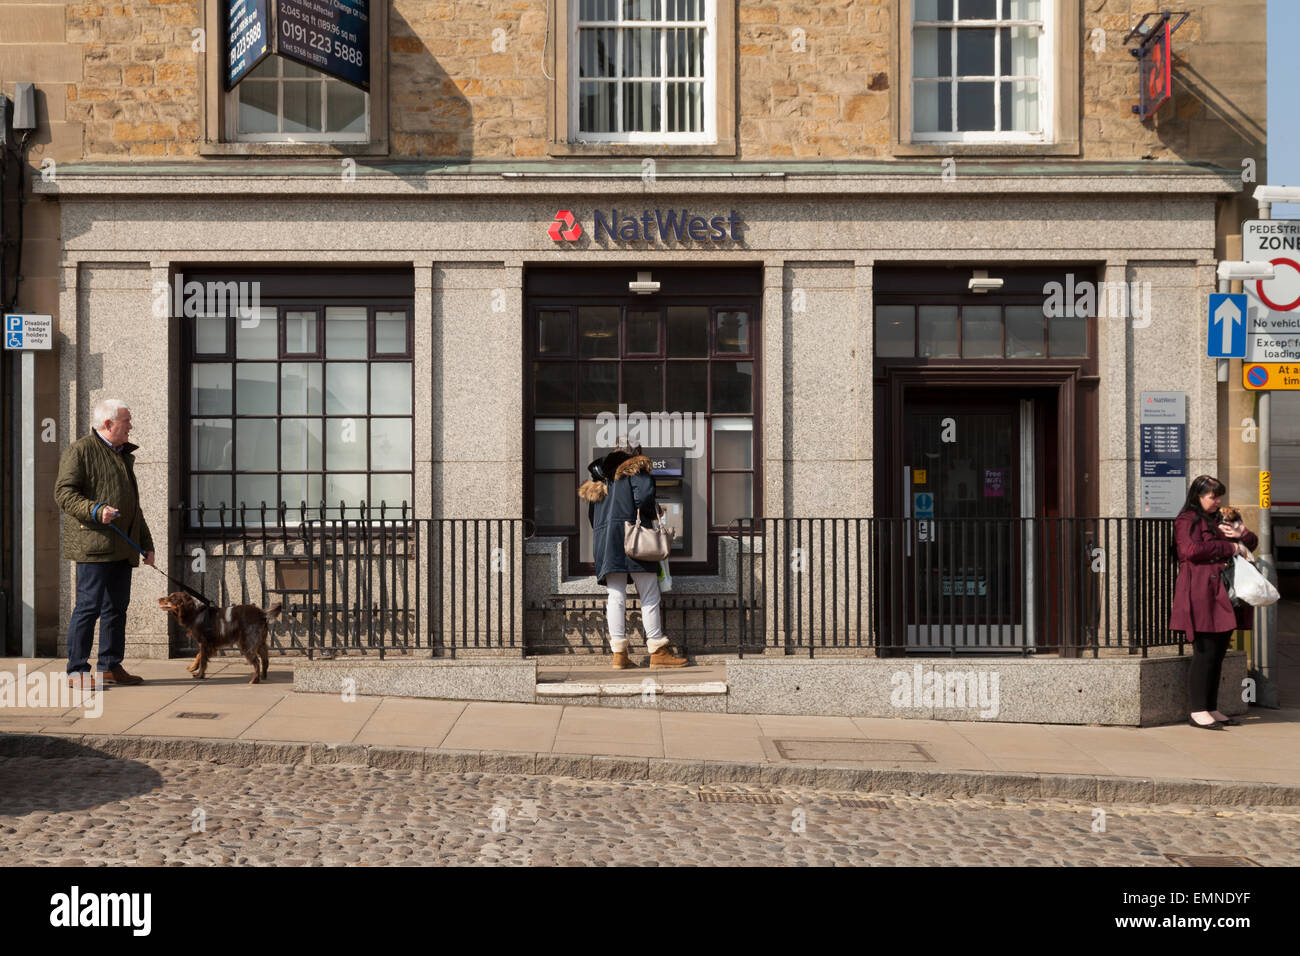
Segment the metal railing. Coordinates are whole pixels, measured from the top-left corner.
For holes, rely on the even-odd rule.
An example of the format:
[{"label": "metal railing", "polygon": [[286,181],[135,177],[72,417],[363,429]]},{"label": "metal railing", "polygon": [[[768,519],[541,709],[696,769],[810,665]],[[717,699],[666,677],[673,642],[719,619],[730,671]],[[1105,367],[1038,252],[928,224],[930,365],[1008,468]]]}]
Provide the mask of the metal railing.
[{"label": "metal railing", "polygon": [[[461,650],[513,651],[523,655],[523,543],[531,534],[532,522],[521,518],[414,518],[406,506],[373,508],[309,506],[210,507],[182,505],[173,510],[175,548],[171,573],[221,607],[233,604],[282,605],[281,618],[271,626],[271,647],[326,655],[397,651],[453,657]],[[193,641],[178,629],[175,644],[179,653],[194,652]]]},{"label": "metal railing", "polygon": [[1177,565],[1171,550],[1173,522],[1165,519],[1113,518],[934,519],[876,518],[761,518],[736,521],[732,533],[740,541],[739,605],[741,626],[761,628],[760,635],[741,634],[741,648],[756,644],[790,653],[848,653],[872,650],[879,654],[982,651],[1004,653],[1058,652],[1068,656],[1114,648],[1145,656],[1150,647],[1175,646],[1182,652],[1182,636],[1167,628]]}]

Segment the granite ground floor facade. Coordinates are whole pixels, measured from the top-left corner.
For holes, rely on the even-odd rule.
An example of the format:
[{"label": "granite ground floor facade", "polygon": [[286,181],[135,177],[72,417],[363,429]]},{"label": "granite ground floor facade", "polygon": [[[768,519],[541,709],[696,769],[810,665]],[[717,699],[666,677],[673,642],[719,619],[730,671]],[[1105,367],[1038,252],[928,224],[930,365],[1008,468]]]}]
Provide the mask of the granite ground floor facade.
[{"label": "granite ground floor facade", "polygon": [[[225,520],[212,514],[244,503],[243,528],[283,525],[282,501],[308,522],[360,517],[362,502],[426,519],[512,518],[527,521],[518,601],[595,598],[586,515],[574,493],[590,460],[624,436],[651,454],[660,499],[679,532],[671,562],[676,595],[706,597],[764,587],[769,622],[782,602],[771,581],[745,578],[744,522],[812,519],[902,521],[893,544],[909,562],[957,525],[1021,529],[965,541],[932,582],[939,600],[1042,592],[1051,575],[1014,561],[1044,519],[1141,517],[1139,426],[1144,392],[1180,393],[1187,475],[1217,470],[1220,392],[1199,329],[1206,294],[1213,289],[1221,207],[1236,190],[1230,179],[1209,173],[1022,178],[993,173],[951,185],[922,177],[689,178],[643,182],[478,176],[317,177],[159,176],[62,170],[57,191],[64,242],[55,352],[39,366],[40,416],[58,423],[58,447],[40,450],[37,472],[51,476],[65,444],[89,429],[93,401],[114,396],[132,407],[141,498],[158,546],[181,571],[193,562],[191,539]],[[71,568],[60,560],[56,510],[42,496],[36,529],[38,645],[61,652],[74,589]],[[153,601],[166,583],[138,572],[128,631],[135,653],[168,655],[174,640]],[[831,573],[853,571],[845,548],[820,543],[795,556]],[[1043,642],[1021,621],[1016,648]]]}]

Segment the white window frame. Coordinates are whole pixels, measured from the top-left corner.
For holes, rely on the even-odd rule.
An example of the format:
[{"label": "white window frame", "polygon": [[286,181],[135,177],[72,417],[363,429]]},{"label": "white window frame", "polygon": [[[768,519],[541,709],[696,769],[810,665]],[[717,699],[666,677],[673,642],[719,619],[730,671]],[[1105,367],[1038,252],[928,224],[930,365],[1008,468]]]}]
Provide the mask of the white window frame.
[{"label": "white window frame", "polygon": [[[1055,0],[1040,0],[1041,21],[1009,20],[911,21],[906,39],[912,52],[909,61],[911,74],[907,79],[910,91],[909,114],[906,119],[911,132],[911,143],[1025,144],[1052,144],[1056,120],[1055,111]],[[1000,68],[1001,33],[999,28],[1034,25],[1041,22],[1038,48],[1039,70],[1037,78],[1039,93],[1038,111],[1039,131],[957,131],[919,132],[915,130],[916,91],[918,82],[935,83],[929,78],[917,78],[915,74],[916,52],[914,42],[917,27],[951,28],[957,23],[956,30],[982,27],[995,29],[994,61],[995,69]],[[956,84],[963,79],[1001,82],[1010,78],[994,76],[976,76],[964,77],[956,73],[957,42],[955,36],[951,47],[952,71],[948,82],[953,86],[951,105],[955,127],[958,100]],[[994,106],[995,121],[1001,122],[1001,98],[995,87]],[[961,6],[954,0],[954,17]]]},{"label": "white window frame", "polygon": [[[717,142],[717,4],[720,0],[705,0],[705,17],[700,21],[670,21],[624,20],[621,15],[621,2],[617,7],[616,19],[609,21],[587,21],[579,19],[580,0],[568,0],[570,25],[568,41],[571,54],[568,59],[568,124],[573,132],[571,142],[580,143],[712,144]],[[662,89],[668,86],[666,42],[667,29],[674,27],[704,27],[704,62],[703,89],[704,130],[698,133],[649,132],[642,131],[609,133],[584,132],[579,129],[580,85],[579,30],[584,27],[614,28],[620,30],[626,27],[652,27],[657,24],[661,27],[660,50],[664,73],[660,78]],[[615,44],[616,62],[614,84],[621,91],[623,77],[618,75],[622,57],[622,39]],[[667,96],[662,99],[661,117],[667,122]],[[622,114],[622,96],[615,95],[620,121]]]},{"label": "white window frame", "polygon": [[[227,98],[225,112],[227,120],[226,141],[234,143],[324,143],[366,144],[370,142],[372,106],[371,93],[359,91],[365,98],[365,129],[360,132],[296,132],[238,133],[239,105],[240,92],[243,86],[243,82],[224,94]],[[279,60],[277,67],[277,118],[280,125],[284,122],[284,88],[283,63],[291,61],[272,53],[266,60]],[[321,120],[324,127],[327,116],[327,96],[321,95]],[[322,85],[324,80],[342,83],[310,67],[304,67],[316,73]],[[290,78],[291,82],[304,82],[309,78]],[[261,79],[259,83],[269,83],[269,79]]]}]

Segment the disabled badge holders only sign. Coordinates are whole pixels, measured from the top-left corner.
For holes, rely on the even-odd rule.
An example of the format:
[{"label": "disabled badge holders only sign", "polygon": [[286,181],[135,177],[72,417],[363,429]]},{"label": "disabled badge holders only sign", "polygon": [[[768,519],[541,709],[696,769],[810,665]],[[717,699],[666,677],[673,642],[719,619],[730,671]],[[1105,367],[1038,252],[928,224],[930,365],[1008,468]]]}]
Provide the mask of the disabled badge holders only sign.
[{"label": "disabled badge holders only sign", "polygon": [[21,351],[50,350],[52,346],[53,319],[51,315],[7,314],[4,318],[4,350]]}]

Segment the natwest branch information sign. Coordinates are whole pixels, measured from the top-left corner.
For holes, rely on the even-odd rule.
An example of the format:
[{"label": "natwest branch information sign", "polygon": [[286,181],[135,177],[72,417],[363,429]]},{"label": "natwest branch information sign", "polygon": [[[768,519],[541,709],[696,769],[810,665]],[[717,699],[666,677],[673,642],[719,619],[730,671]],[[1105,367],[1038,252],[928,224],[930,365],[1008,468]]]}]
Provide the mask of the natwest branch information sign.
[{"label": "natwest branch information sign", "polygon": [[366,92],[370,90],[370,41],[369,0],[277,0],[277,52],[281,55],[348,83]]}]

